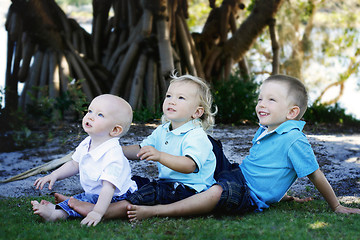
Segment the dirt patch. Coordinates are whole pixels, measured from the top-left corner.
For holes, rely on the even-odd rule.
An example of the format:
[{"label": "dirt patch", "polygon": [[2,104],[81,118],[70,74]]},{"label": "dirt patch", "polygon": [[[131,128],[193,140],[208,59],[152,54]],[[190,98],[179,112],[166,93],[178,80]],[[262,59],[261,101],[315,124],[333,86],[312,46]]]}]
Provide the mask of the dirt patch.
[{"label": "dirt patch", "polygon": [[[323,130],[315,129],[310,127],[305,129],[305,131],[312,146],[320,166],[333,188],[339,198],[344,201],[359,201],[360,197],[360,132],[356,130],[332,133]],[[67,138],[57,138],[41,147],[6,153],[0,153],[0,181],[9,177],[20,173],[55,159],[62,157],[74,149],[77,145],[85,136],[84,134],[72,134]],[[251,146],[251,141],[258,126],[237,126],[219,125],[214,130],[212,136],[222,142],[225,154],[230,161],[241,163],[248,153]],[[33,181],[44,174],[42,174],[25,179],[13,182],[0,184],[0,197],[38,196],[51,193],[47,188],[40,191],[33,188]],[[140,143],[142,139],[150,134],[157,125],[155,124],[137,124],[132,126],[128,134],[121,139],[123,145]],[[301,197],[310,196],[317,198],[320,195],[307,178],[302,178],[297,180],[290,190],[290,194]],[[54,186],[53,191],[71,195],[83,191],[79,183],[78,176],[74,176],[70,178],[58,181]],[[139,175],[145,177],[154,178],[158,175],[155,163],[143,161],[130,161],[132,169],[134,175]]]}]

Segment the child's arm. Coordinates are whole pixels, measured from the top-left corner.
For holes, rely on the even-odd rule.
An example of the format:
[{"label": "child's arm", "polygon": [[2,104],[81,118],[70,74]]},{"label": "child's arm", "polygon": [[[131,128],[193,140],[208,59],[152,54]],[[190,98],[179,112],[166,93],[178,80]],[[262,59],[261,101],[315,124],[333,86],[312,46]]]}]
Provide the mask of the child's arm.
[{"label": "child's arm", "polygon": [[314,172],[307,176],[310,180],[315,186],[324,198],[328,203],[332,210],[337,213],[355,213],[360,214],[360,209],[354,208],[348,208],[341,205],[338,200],[333,190],[333,189],[320,169],[318,169]]},{"label": "child's arm", "polygon": [[67,162],[61,166],[61,167],[54,171],[50,174],[45,176],[46,177],[38,178],[34,183],[34,187],[35,185],[37,190],[40,186],[40,189],[43,189],[43,187],[48,181],[49,183],[49,189],[51,190],[54,183],[58,180],[60,180],[74,175],[78,173],[79,171],[79,165],[77,161],[72,160],[68,162]]},{"label": "child's arm", "polygon": [[139,160],[139,156],[138,158],[137,154],[140,150],[140,146],[138,145],[128,145],[126,146],[122,146],[122,148],[123,152],[127,159],[134,160]]},{"label": "child's arm", "polygon": [[182,173],[192,173],[196,170],[196,165],[194,161],[190,158],[185,156],[176,156],[163,152],[158,151],[154,147],[150,146],[145,146],[143,147],[142,147],[137,155],[141,160],[149,160],[156,161],[173,170]]},{"label": "child's arm", "polygon": [[87,215],[81,222],[82,225],[93,226],[91,225],[95,226],[100,222],[102,218],[109,206],[115,190],[115,186],[111,183],[107,181],[104,180],[102,185],[103,185],[97,202],[94,207],[92,211],[87,214]]}]

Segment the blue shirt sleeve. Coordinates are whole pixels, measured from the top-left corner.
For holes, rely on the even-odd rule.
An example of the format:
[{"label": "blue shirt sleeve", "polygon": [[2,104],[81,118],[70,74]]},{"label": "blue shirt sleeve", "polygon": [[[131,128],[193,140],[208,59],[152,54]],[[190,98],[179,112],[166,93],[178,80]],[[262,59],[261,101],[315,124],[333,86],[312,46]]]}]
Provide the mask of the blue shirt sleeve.
[{"label": "blue shirt sleeve", "polygon": [[312,173],[317,170],[319,166],[312,148],[305,136],[304,136],[293,143],[288,152],[288,156],[291,162],[298,177],[299,178],[306,176]]}]

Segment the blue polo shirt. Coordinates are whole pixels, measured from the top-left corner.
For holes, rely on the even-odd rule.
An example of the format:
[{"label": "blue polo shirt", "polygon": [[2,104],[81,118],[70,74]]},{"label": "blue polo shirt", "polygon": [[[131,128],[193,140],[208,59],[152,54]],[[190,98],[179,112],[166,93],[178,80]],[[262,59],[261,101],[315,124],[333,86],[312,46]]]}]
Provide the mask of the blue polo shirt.
[{"label": "blue polo shirt", "polygon": [[205,132],[202,128],[199,120],[192,120],[177,128],[171,131],[169,130],[170,122],[164,124],[159,126],[153,131],[151,135],[144,139],[140,145],[141,147],[149,145],[162,152],[177,156],[189,156],[194,160],[197,166],[197,170],[195,172],[188,174],[177,172],[157,162],[159,173],[159,179],[162,180],[172,182],[180,182],[194,189],[198,192],[205,190],[212,186],[215,182],[213,175],[216,167],[216,160],[215,155],[212,150],[212,145]]},{"label": "blue polo shirt", "polygon": [[245,158],[240,166],[251,192],[251,196],[260,210],[263,208],[268,208],[270,204],[279,202],[297,178],[301,178],[310,174],[317,170],[319,166],[311,146],[302,130],[305,124],[305,121],[288,120],[273,131],[263,136],[260,136],[267,128],[260,126],[252,141],[253,145],[250,150],[250,154]]}]

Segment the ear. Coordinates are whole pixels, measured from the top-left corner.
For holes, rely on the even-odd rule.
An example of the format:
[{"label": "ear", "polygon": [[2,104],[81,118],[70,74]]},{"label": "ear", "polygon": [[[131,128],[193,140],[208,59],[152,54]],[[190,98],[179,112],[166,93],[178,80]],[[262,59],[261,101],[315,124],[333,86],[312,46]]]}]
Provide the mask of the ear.
[{"label": "ear", "polygon": [[119,125],[116,125],[110,133],[110,136],[115,137],[119,136],[123,131],[123,127]]},{"label": "ear", "polygon": [[289,111],[287,115],[287,119],[292,120],[296,119],[296,118],[300,113],[300,108],[297,106],[292,106]]},{"label": "ear", "polygon": [[204,108],[202,107],[198,107],[192,116],[193,120],[194,119],[200,118],[203,114],[204,112]]}]

